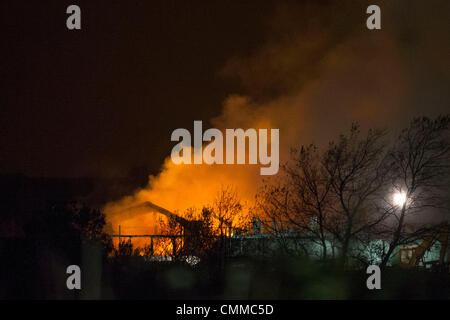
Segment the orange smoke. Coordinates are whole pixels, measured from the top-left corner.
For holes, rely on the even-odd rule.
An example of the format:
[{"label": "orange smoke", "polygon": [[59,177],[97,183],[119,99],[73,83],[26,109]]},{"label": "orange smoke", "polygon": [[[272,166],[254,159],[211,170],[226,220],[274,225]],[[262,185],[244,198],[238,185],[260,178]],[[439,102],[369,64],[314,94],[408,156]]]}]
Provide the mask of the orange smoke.
[{"label": "orange smoke", "polygon": [[[406,93],[408,85],[406,71],[398,45],[385,34],[361,32],[350,38],[342,37],[341,42],[324,43],[330,40],[321,33],[306,36],[301,32],[283,42],[269,45],[247,62],[234,64],[232,68],[240,68],[247,84],[255,79],[256,92],[280,78],[278,85],[284,86],[277,97],[265,97],[257,102],[248,96],[232,95],[225,100],[221,115],[210,121],[211,126],[222,130],[229,128],[276,128],[280,129],[280,165],[288,160],[290,147],[312,142],[322,146],[350,126],[351,122],[358,121],[364,126],[377,126],[385,123],[386,118],[403,119],[400,115],[404,114]],[[116,234],[120,224],[122,234],[158,234],[159,218],[166,219],[162,215],[138,210],[126,213],[126,209],[146,201],[150,201],[182,216],[186,209],[194,207],[198,209],[211,204],[223,186],[233,186],[247,209],[252,205],[255,194],[263,182],[259,171],[260,165],[205,165],[174,165],[169,157],[164,162],[161,173],[156,176],[150,176],[148,186],[116,202],[107,204],[105,208],[107,219]],[[310,65],[300,59],[318,55],[320,50],[320,56]],[[271,78],[273,72],[265,72],[267,66],[273,69],[281,65],[282,69],[277,69],[276,78]],[[324,40],[313,42],[317,45],[306,44],[304,39],[315,39],[316,37]],[[260,62],[269,58],[272,63]],[[251,74],[250,70],[256,70],[256,74]],[[265,76],[271,79],[263,81]]]},{"label": "orange smoke", "polygon": [[161,232],[158,227],[160,218],[167,223],[167,218],[161,214],[142,209],[135,209],[130,212],[129,208],[146,201],[150,201],[170,211],[182,216],[187,209],[193,208],[200,209],[204,206],[211,206],[219,193],[224,187],[233,186],[237,191],[237,195],[247,209],[253,199],[260,180],[259,165],[211,165],[203,164],[199,165],[173,164],[170,157],[165,160],[162,172],[157,176],[150,176],[147,188],[140,190],[133,195],[128,196],[117,202],[109,203],[105,208],[108,222],[112,224],[114,233],[118,234],[118,226],[121,225],[121,234],[157,234]]}]

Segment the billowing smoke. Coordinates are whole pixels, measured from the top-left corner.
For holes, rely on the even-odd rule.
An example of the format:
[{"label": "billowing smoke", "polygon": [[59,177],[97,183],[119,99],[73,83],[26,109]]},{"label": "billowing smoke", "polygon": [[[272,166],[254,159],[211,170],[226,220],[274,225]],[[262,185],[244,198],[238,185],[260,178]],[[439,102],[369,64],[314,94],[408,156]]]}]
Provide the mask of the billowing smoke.
[{"label": "billowing smoke", "polygon": [[[244,93],[230,95],[224,102],[221,114],[210,120],[211,126],[219,129],[234,128],[280,128],[280,163],[286,162],[291,146],[312,142],[322,145],[350,126],[351,122],[357,121],[365,128],[379,126],[397,130],[406,125],[414,115],[434,115],[447,109],[449,77],[449,63],[442,53],[449,52],[445,34],[448,8],[448,1],[412,3],[408,1],[382,2],[382,30],[370,31],[365,28],[365,6],[351,1],[338,1],[331,5],[314,1],[302,5],[285,4],[268,20],[267,41],[249,57],[232,57],[220,73],[225,76],[236,77],[242,85]],[[259,165],[174,165],[169,156],[164,163],[161,173],[157,176],[150,176],[148,186],[116,202],[108,204],[105,209],[110,222],[115,230],[118,224],[155,226],[156,218],[154,214],[139,212],[123,215],[124,209],[140,202],[151,201],[170,210],[180,212],[191,207],[199,208],[212,202],[218,191],[224,186],[234,186],[242,200],[250,204],[262,180],[259,171]],[[442,48],[433,47],[437,43],[442,43]]]}]

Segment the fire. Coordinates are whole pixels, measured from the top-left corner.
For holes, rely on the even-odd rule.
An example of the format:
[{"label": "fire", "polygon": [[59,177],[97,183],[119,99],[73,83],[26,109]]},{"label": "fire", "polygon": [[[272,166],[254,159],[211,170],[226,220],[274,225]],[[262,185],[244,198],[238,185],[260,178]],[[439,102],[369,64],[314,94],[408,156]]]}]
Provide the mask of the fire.
[{"label": "fire", "polygon": [[[398,107],[404,99],[404,72],[395,45],[390,39],[380,36],[381,38],[371,38],[360,43],[355,40],[349,40],[338,46],[332,45],[315,66],[316,76],[307,81],[302,76],[301,85],[288,86],[285,94],[257,103],[249,97],[233,95],[225,100],[221,114],[209,122],[212,126],[225,132],[225,128],[243,128],[266,129],[279,128],[280,138],[279,158],[281,164],[288,160],[290,147],[313,142],[319,145],[328,143],[330,137],[336,137],[344,126],[350,125],[352,121],[360,121],[362,125],[376,126],[382,119],[381,115],[393,118],[402,111]],[[109,223],[117,235],[119,225],[128,232],[144,234],[157,234],[161,215],[146,211],[138,210],[124,214],[124,209],[146,201],[150,201],[182,216],[190,207],[200,209],[206,205],[211,205],[220,190],[225,186],[233,186],[246,208],[251,207],[256,192],[263,183],[258,166],[250,165],[182,164],[176,165],[167,157],[158,176],[149,176],[149,182],[147,187],[116,202],[107,204],[104,209]],[[302,74],[303,65],[297,66],[298,59],[291,59],[293,53],[305,51],[316,54],[304,45],[304,38],[299,34],[298,41],[277,45],[275,61],[287,61],[289,73],[278,79],[291,79],[291,74]],[[379,58],[368,64],[365,55],[358,55],[356,49],[377,51]],[[257,86],[263,75],[267,74],[269,82],[273,81],[272,72],[263,72],[254,78]],[[258,55],[250,62],[257,62],[264,71],[268,65],[259,63],[260,59]],[[379,68],[380,61],[389,68]],[[142,227],[139,231],[130,227]],[[385,70],[390,70],[387,77]]]},{"label": "fire", "polygon": [[[172,242],[166,243],[170,238],[163,238],[158,236],[163,236],[176,235],[180,236],[185,232],[181,223],[176,230],[166,230],[169,224],[169,220],[167,216],[147,207],[139,206],[128,207],[128,204],[133,204],[149,199],[147,193],[135,195],[132,199],[124,199],[121,203],[117,203],[107,209],[108,222],[115,223],[116,228],[112,229],[115,235],[114,244],[117,249],[119,242],[119,234],[121,241],[131,241],[134,247],[144,248],[152,246],[154,255],[164,255],[171,254],[173,247]],[[231,225],[234,227],[243,225],[248,217],[248,210],[249,206],[241,206],[242,198],[237,198],[237,194],[231,193],[232,188],[226,188],[221,184],[216,184],[214,189],[205,189],[207,192],[196,194],[194,189],[189,191],[187,200],[193,201],[179,202],[187,207],[185,210],[174,210],[176,215],[189,221],[197,221],[202,219],[200,212],[203,207],[211,207],[215,205],[219,206],[218,212],[212,214],[212,230],[214,230],[216,235],[220,235],[233,236],[233,231]],[[224,223],[220,218],[220,202],[217,204],[218,199],[223,201],[223,198],[216,198],[220,195],[229,194],[229,198],[236,196],[235,210],[229,212]],[[149,237],[127,237],[133,235],[146,235]],[[230,199],[225,197],[225,201]],[[155,237],[151,239],[150,235]],[[202,199],[210,200],[209,202]],[[198,206],[195,205],[197,200]]]},{"label": "fire", "polygon": [[[222,189],[231,187],[236,191],[236,195],[244,206],[240,214],[244,216],[247,212],[254,198],[255,193],[261,181],[260,170],[259,166],[249,165],[250,164],[238,165],[200,164],[196,165],[182,164],[174,164],[169,156],[164,163],[162,171],[158,176],[150,176],[148,186],[144,189],[138,191],[133,195],[125,197],[120,201],[107,204],[105,208],[108,223],[110,223],[114,234],[118,235],[120,225],[120,234],[124,236],[122,240],[126,240],[126,235],[157,235],[162,233],[160,226],[168,221],[166,216],[144,208],[136,207],[136,205],[149,201],[155,203],[180,216],[184,217],[188,209],[199,210],[206,206],[211,206]],[[150,238],[132,238],[131,242],[136,247],[144,247],[150,245]],[[216,218],[214,228],[218,228],[218,222]],[[115,246],[120,241],[116,237]]]}]

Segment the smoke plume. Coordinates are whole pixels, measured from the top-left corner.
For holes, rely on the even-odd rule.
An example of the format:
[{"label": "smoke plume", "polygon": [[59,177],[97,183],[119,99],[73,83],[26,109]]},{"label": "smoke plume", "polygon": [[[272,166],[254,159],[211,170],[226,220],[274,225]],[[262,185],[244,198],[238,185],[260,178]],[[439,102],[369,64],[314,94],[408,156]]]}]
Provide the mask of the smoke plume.
[{"label": "smoke plume", "polygon": [[[210,121],[210,126],[223,130],[227,128],[280,128],[280,163],[287,161],[290,147],[313,142],[321,146],[349,127],[351,122],[358,121],[363,128],[376,127],[387,127],[395,131],[407,124],[413,116],[438,114],[448,108],[449,63],[444,54],[449,52],[445,34],[447,19],[448,1],[412,3],[408,1],[382,2],[382,30],[370,31],[365,26],[365,8],[369,5],[357,4],[352,1],[337,1],[332,4],[314,1],[301,4],[284,3],[267,22],[267,41],[250,56],[232,57],[220,72],[222,76],[231,77],[240,82],[243,93],[230,94],[223,104],[222,112]],[[160,175],[150,176],[147,187],[106,206],[108,220],[116,230],[118,224],[155,227],[156,215],[144,212],[122,215],[125,208],[144,201],[150,201],[170,210],[180,212],[191,207],[200,207],[211,203],[219,190],[225,185],[234,185],[241,199],[250,205],[262,180],[259,171],[259,165],[174,165],[169,157],[165,160]],[[443,43],[441,48],[434,47],[435,43]]]}]

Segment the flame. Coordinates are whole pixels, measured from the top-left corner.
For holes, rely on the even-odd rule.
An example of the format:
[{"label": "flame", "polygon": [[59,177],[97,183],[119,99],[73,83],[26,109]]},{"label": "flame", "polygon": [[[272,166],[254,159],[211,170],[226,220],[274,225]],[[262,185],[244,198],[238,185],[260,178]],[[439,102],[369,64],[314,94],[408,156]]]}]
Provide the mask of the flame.
[{"label": "flame", "polygon": [[[116,202],[109,203],[104,207],[107,218],[107,222],[111,224],[114,235],[118,233],[118,227],[121,226],[121,234],[161,234],[160,224],[161,220],[167,224],[167,219],[164,215],[140,208],[133,209],[130,213],[129,208],[134,207],[139,204],[148,201],[156,204],[183,217],[188,209],[192,208],[200,210],[205,206],[212,206],[216,197],[225,188],[232,187],[243,206],[242,216],[248,216],[248,210],[252,205],[256,192],[262,181],[260,173],[261,165],[235,164],[231,165],[223,164],[174,164],[169,156],[164,161],[161,173],[157,176],[149,176],[149,182],[147,187]],[[231,116],[239,106],[244,107],[249,103],[247,99],[240,97],[231,97],[226,104],[223,116],[215,124],[228,123]],[[272,129],[271,121],[266,117],[262,118],[255,118],[249,126],[242,126],[243,128]],[[132,243],[136,246],[146,246],[150,240],[144,238],[133,238]],[[248,145],[245,155],[248,159]],[[229,126],[233,128],[239,128],[239,126]],[[224,128],[220,128],[224,134]]]},{"label": "flame", "polygon": [[[393,40],[383,33],[369,36],[365,33],[341,39],[339,45],[320,34],[299,33],[292,39],[288,36],[286,42],[265,45],[259,54],[234,65],[233,73],[245,78],[252,88],[261,89],[258,84],[263,84],[262,89],[266,89],[265,82],[276,87],[275,79],[281,80],[280,96],[263,99],[258,103],[246,96],[232,95],[225,100],[221,114],[210,121],[212,126],[222,130],[229,128],[278,128],[280,132],[280,165],[288,159],[290,147],[312,142],[324,146],[354,121],[360,121],[361,125],[377,126],[387,118],[400,119],[405,107],[407,70],[403,65],[399,48]],[[159,232],[159,219],[166,219],[159,214],[137,210],[129,214],[123,213],[126,208],[146,201],[150,201],[182,216],[187,209],[194,207],[198,209],[212,204],[216,196],[224,186],[233,186],[247,209],[252,205],[255,194],[262,183],[258,165],[227,165],[185,164],[175,165],[168,156],[163,163],[161,173],[156,176],[150,176],[148,186],[116,202],[109,203],[104,207],[107,219],[116,234],[119,225],[128,232],[155,234]],[[311,74],[304,74],[306,58],[317,55],[320,50],[320,57],[307,68]],[[305,34],[307,39],[323,39],[319,49],[305,41]],[[377,58],[368,62],[366,52],[377,52]],[[273,78],[273,67],[277,72]],[[253,70],[253,74],[247,74],[249,70]]]}]

